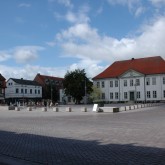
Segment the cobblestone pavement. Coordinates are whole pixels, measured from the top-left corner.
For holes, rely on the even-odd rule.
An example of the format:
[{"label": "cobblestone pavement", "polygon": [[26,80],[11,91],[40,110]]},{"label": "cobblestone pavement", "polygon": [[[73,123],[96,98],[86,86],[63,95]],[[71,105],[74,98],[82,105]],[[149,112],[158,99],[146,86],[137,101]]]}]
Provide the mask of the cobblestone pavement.
[{"label": "cobblestone pavement", "polygon": [[5,164],[20,165],[35,165],[39,164],[52,165],[107,165],[165,165],[165,105],[160,105],[162,106],[145,108],[138,110],[133,110],[117,113],[98,113],[74,111],[75,112],[53,112],[49,110],[48,112],[42,112],[41,110],[27,111],[26,110],[16,111],[8,110],[3,107],[0,107],[0,162]]}]

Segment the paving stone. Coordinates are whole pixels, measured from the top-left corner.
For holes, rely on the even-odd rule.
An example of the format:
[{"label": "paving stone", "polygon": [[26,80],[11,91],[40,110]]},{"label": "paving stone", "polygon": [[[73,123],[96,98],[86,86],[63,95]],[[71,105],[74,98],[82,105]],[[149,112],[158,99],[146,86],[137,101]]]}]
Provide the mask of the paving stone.
[{"label": "paving stone", "polygon": [[[0,108],[0,156],[4,156],[19,162],[19,164],[41,164],[78,165],[76,164],[85,165],[92,164],[105,165],[165,165],[165,109],[163,104],[162,106],[144,108],[131,111],[125,111],[118,113],[94,113],[90,112],[82,113],[80,108],[79,112],[75,110],[71,113],[65,112],[65,107],[59,113],[55,113],[51,110],[48,110],[47,113],[43,113],[40,108],[30,112],[26,110],[21,110],[20,112],[14,111],[10,111]],[[7,164],[12,164],[11,161],[6,163]],[[1,162],[5,164],[6,161]]]}]

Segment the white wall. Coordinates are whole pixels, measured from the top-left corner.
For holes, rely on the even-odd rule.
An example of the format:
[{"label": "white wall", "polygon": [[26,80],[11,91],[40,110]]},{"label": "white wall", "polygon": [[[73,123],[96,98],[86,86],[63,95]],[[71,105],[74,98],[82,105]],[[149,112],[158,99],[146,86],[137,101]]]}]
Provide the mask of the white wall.
[{"label": "white wall", "polygon": [[[165,84],[163,84],[163,77],[165,77],[165,74],[149,75],[146,76],[142,74],[135,71],[128,71],[120,77],[115,79],[116,78],[102,79],[94,80],[94,85],[97,86],[97,82],[100,82],[100,88],[103,94],[104,93],[105,93],[105,97],[104,101],[129,101],[130,99],[130,92],[134,92],[135,96],[134,96],[136,101],[150,101],[165,100],[164,94],[165,90]],[[152,85],[152,78],[156,77],[156,85]],[[115,80],[119,80],[118,81],[120,85],[119,87],[115,87]],[[135,84],[136,79],[138,79],[140,80],[140,84],[139,86],[135,85],[136,83]],[[150,78],[150,85],[146,85],[146,79],[149,78]],[[155,99],[153,96],[153,91],[157,91],[157,96]],[[115,92],[118,92],[119,98],[117,99],[115,99]],[[150,98],[147,98],[147,91],[150,91]],[[136,96],[137,92],[140,92],[140,98],[137,98]],[[133,86],[130,86],[130,80],[133,79]],[[124,92],[127,92],[127,99],[124,98]],[[124,86],[124,80],[127,80],[127,86]],[[110,87],[110,81],[113,81],[113,87]],[[110,99],[110,93],[113,93],[113,99]],[[102,87],[102,82],[104,82],[105,87]]]},{"label": "white wall", "polygon": [[[25,85],[21,85],[16,83],[11,79],[10,78],[6,84],[7,87],[5,91],[5,98],[24,98],[22,97],[29,98],[42,98],[42,88],[41,86]],[[20,90],[19,91],[19,93],[16,93],[16,89]],[[21,90],[22,88],[24,92],[22,93],[21,94]],[[25,89],[27,89],[27,93],[25,93]],[[30,93],[30,89],[32,89],[32,93]],[[36,89],[36,94],[35,92]],[[40,91],[39,93],[37,92]]]}]

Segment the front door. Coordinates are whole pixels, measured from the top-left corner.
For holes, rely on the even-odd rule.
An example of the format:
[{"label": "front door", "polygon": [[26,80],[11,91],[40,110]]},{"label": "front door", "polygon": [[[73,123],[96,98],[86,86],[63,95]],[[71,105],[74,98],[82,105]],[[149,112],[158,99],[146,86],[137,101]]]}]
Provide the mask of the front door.
[{"label": "front door", "polygon": [[130,101],[134,101],[134,92],[130,92]]}]

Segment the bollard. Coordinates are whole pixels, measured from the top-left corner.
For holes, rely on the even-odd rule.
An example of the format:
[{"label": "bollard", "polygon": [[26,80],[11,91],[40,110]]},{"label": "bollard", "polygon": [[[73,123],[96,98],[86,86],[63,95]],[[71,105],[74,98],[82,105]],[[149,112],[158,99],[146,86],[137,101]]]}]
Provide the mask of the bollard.
[{"label": "bollard", "polygon": [[71,107],[66,107],[66,112],[71,112],[72,111]]},{"label": "bollard", "polygon": [[42,111],[45,112],[47,111],[47,107],[43,107]]},{"label": "bollard", "polygon": [[28,111],[32,111],[32,107],[28,107],[28,109],[27,107]]},{"label": "bollard", "polygon": [[20,111],[20,107],[16,107],[16,111]]},{"label": "bollard", "polygon": [[87,107],[82,107],[81,111],[83,112],[87,112]]},{"label": "bollard", "polygon": [[59,108],[57,107],[53,107],[53,112],[59,112]]}]

